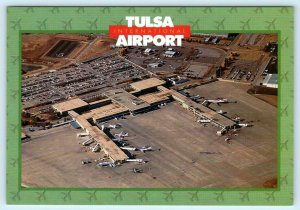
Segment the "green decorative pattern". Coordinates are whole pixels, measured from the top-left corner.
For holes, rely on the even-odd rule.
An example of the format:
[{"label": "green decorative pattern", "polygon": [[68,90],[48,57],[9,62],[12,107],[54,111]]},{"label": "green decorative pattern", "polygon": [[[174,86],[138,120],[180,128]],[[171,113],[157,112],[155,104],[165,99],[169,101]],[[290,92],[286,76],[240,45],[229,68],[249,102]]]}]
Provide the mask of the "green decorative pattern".
[{"label": "green decorative pattern", "polygon": [[[293,42],[294,38],[294,16],[292,7],[8,7],[7,12],[7,118],[7,203],[12,204],[113,204],[178,205],[182,204],[199,205],[291,205],[293,201],[293,120],[294,72],[293,68],[294,50]],[[71,188],[43,189],[39,188],[27,189],[21,187],[21,149],[20,144],[21,81],[21,43],[20,34],[24,32],[47,33],[56,32],[69,33],[106,32],[109,25],[125,24],[125,15],[148,16],[167,15],[172,17],[175,24],[191,24],[193,32],[215,31],[226,32],[250,32],[279,33],[279,96],[278,117],[279,121],[278,142],[278,189],[202,189],[198,188],[192,189],[100,189],[102,188],[88,189]]]}]

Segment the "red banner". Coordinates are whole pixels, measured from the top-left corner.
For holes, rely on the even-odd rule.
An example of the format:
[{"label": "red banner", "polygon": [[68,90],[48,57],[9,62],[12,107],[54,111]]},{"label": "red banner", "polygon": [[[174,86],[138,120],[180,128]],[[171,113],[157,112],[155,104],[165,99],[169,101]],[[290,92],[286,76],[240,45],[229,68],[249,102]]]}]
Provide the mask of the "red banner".
[{"label": "red banner", "polygon": [[158,35],[164,35],[162,36],[169,35],[184,35],[185,38],[190,36],[190,26],[184,25],[179,25],[172,27],[135,27],[137,26],[130,27],[122,25],[112,25],[114,26],[109,26],[109,36],[112,38],[118,38],[119,35],[125,35],[126,37],[129,35],[149,35],[153,36]]}]

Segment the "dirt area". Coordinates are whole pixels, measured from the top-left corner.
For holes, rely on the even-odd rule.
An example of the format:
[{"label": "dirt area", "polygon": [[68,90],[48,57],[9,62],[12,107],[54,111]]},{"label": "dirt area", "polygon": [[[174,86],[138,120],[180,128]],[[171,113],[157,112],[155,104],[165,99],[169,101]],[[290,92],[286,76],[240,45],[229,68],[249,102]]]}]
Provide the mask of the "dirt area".
[{"label": "dirt area", "polygon": [[268,42],[276,42],[278,41],[278,37],[277,34],[239,34],[231,44],[230,47],[233,49],[243,49],[259,50],[263,50],[265,46]]},{"label": "dirt area", "polygon": [[237,58],[238,60],[247,61],[254,61],[259,60],[261,56],[264,53],[260,51],[254,51],[254,53],[249,53],[249,50],[239,50],[238,52],[239,56]]},{"label": "dirt area", "polygon": [[53,47],[53,46],[57,41],[62,39],[69,40],[84,41],[88,41],[88,37],[84,35],[78,34],[23,34],[22,37],[22,59],[24,59],[28,61],[29,62],[34,62],[40,58],[43,54]]},{"label": "dirt area", "polygon": [[277,96],[275,95],[267,95],[261,94],[258,94],[254,95],[254,96],[272,105],[273,106],[277,107]]},{"label": "dirt area", "polygon": [[117,41],[104,36],[102,37],[104,38],[98,39],[95,41],[93,43],[85,52],[81,54],[80,58],[81,60],[85,60],[93,57],[98,56],[105,52],[110,51],[110,45],[115,43]]},{"label": "dirt area", "polygon": [[265,46],[267,43],[272,42],[278,42],[278,35],[276,34],[265,34],[264,39],[262,39],[262,41],[260,43],[261,46]]},{"label": "dirt area", "polygon": [[[76,59],[76,62],[80,62],[87,59],[106,52],[110,50],[110,43],[115,41],[108,39],[101,35],[81,34],[22,34],[22,62],[41,67],[38,69],[34,69],[26,73],[31,74],[44,71],[47,71],[51,69],[58,69],[68,65],[75,61],[71,60]],[[75,47],[69,55],[64,57],[51,57],[47,56],[47,53],[51,52],[57,43],[58,43],[62,40],[69,41],[75,41],[79,43],[79,45]]]}]

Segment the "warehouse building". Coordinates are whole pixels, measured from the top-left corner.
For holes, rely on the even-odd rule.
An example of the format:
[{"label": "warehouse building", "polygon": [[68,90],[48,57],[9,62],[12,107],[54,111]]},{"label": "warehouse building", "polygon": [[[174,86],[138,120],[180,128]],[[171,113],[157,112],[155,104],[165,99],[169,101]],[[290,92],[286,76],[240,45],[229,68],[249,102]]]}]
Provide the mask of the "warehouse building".
[{"label": "warehouse building", "polygon": [[178,53],[176,51],[172,51],[168,50],[166,51],[165,51],[163,55],[166,57],[172,58],[173,57]]}]

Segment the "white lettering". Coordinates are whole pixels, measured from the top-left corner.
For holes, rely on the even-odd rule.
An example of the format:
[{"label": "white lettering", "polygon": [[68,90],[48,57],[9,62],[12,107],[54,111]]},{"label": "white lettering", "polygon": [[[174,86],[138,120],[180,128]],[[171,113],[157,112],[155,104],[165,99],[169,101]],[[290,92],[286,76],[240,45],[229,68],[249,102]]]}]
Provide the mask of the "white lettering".
[{"label": "white lettering", "polygon": [[116,46],[122,47],[123,46],[146,46],[150,43],[152,43],[157,46],[164,46],[162,45],[169,46],[181,46],[182,44],[182,39],[185,37],[182,35],[165,35],[167,36],[159,35],[154,36],[148,35],[128,35],[128,36],[127,40],[126,37],[124,35],[120,35],[117,41]]},{"label": "white lettering", "polygon": [[149,16],[140,16],[142,17],[136,16],[126,16],[126,19],[128,23],[128,27],[134,27],[132,26],[141,27],[174,27],[174,25],[170,16],[166,16],[163,20],[163,17],[159,16],[154,17],[153,20],[153,24],[151,21],[151,17]]},{"label": "white lettering", "polygon": [[174,27],[174,25],[170,16],[166,16],[162,25],[162,27],[168,27],[166,26],[170,27]]},{"label": "white lettering", "polygon": [[[181,46],[182,44],[182,40],[184,37],[184,35],[154,35],[156,36],[148,35],[128,35],[127,37],[124,35],[119,35],[116,45],[116,46],[120,47],[131,46],[146,46],[150,43],[152,43],[157,46]],[[128,23],[128,27],[134,27],[132,26],[141,27],[162,27],[163,32],[164,34],[168,33],[163,31],[165,30],[169,30],[165,28],[168,27],[174,27],[174,25],[170,16],[163,17],[161,16],[156,16],[152,20],[150,16],[127,16],[125,17]],[[154,31],[157,29],[151,29],[151,31],[154,30]]]},{"label": "white lettering", "polygon": [[126,20],[128,21],[128,27],[132,27],[133,26],[133,22],[134,18],[133,16],[126,16]]},{"label": "white lettering", "polygon": [[127,41],[125,36],[123,35],[119,35],[116,45],[117,46],[127,46]]}]

